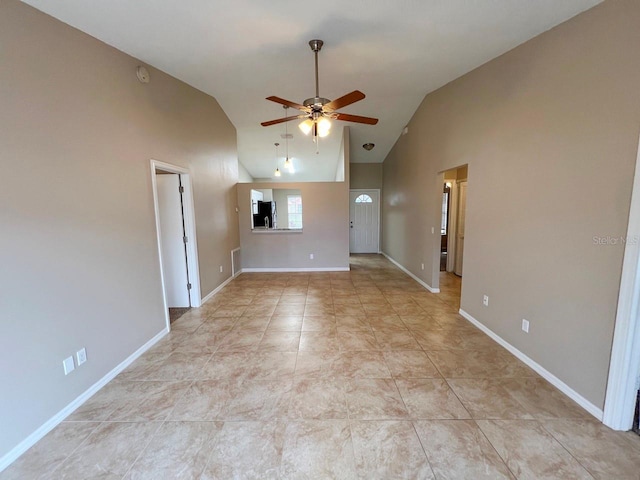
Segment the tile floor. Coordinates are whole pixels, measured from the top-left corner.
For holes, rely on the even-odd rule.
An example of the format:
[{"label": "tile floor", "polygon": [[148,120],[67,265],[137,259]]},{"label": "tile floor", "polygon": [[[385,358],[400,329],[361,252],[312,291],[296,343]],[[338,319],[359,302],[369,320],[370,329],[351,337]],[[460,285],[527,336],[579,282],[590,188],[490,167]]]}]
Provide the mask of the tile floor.
[{"label": "tile floor", "polygon": [[640,436],[608,430],[539,376],[456,314],[455,277],[443,283],[443,294],[430,294],[377,254],[352,256],[352,272],[311,274],[242,274],[199,310],[194,308],[174,323],[172,333],[134,363],[0,475],[0,479],[276,479],[389,479],[572,478],[640,479]]}]

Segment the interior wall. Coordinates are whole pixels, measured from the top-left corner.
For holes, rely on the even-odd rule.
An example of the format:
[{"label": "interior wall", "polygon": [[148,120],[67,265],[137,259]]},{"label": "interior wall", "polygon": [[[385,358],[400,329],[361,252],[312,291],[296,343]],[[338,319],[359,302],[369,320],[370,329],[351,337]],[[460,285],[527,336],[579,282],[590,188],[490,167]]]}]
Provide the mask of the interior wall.
[{"label": "interior wall", "polygon": [[[345,183],[329,182],[315,182],[313,183],[298,183],[238,184],[238,196],[240,231],[240,240],[242,252],[242,268],[287,269],[348,268],[349,260],[348,223],[349,219],[348,204],[348,190]],[[302,197],[303,219],[303,232],[251,232],[250,190],[268,187],[276,189],[299,189]],[[313,253],[313,261],[308,257]]]},{"label": "interior wall", "polygon": [[[410,123],[409,135],[400,137],[384,163],[383,214],[383,250],[429,284],[434,280],[423,274],[431,271],[439,235],[431,235],[431,227],[437,227],[441,186],[437,173],[467,163],[474,179],[469,183],[466,221],[462,309],[562,380],[598,408],[603,408],[624,245],[600,241],[608,237],[621,238],[626,232],[640,121],[640,60],[635,47],[640,44],[640,3],[632,0],[609,0],[541,35],[425,97]],[[523,317],[531,321],[529,335],[520,330]],[[489,307],[481,305],[484,293],[490,296]],[[428,264],[424,272],[419,268],[422,261]]]},{"label": "interior wall", "polygon": [[352,163],[350,166],[350,189],[381,189],[383,184],[383,163]]},{"label": "interior wall", "polygon": [[254,179],[250,173],[243,164],[239,161],[238,162],[238,182],[245,183],[250,183],[254,181]]},{"label": "interior wall", "polygon": [[[230,275],[230,250],[239,244],[235,186],[238,176],[235,129],[214,99],[151,67],[149,84],[139,83],[135,69],[141,62],[15,0],[0,1],[0,160],[5,181],[0,192],[0,257],[0,307],[3,319],[0,323],[0,351],[2,355],[0,409],[0,458],[165,328],[151,181],[150,158],[188,168],[193,181],[202,295],[208,294]],[[85,346],[89,360],[65,377],[61,361]]]}]

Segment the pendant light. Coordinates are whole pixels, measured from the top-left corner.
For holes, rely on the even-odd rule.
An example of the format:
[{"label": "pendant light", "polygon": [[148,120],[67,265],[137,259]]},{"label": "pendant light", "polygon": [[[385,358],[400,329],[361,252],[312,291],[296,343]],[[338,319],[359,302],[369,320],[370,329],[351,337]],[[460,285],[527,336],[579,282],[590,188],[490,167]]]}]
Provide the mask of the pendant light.
[{"label": "pendant light", "polygon": [[276,151],[276,169],[274,173],[274,176],[277,177],[281,177],[281,173],[278,167],[278,149],[279,143],[276,142],[274,145],[275,145]]},{"label": "pendant light", "polygon": [[[287,122],[285,122],[285,137],[286,155],[284,164],[284,168],[285,168],[291,173],[293,173],[293,164],[289,157],[288,150],[288,142],[289,136],[288,131]],[[289,116],[288,115],[288,109],[289,107],[285,105],[284,107],[285,111],[285,117]]]}]

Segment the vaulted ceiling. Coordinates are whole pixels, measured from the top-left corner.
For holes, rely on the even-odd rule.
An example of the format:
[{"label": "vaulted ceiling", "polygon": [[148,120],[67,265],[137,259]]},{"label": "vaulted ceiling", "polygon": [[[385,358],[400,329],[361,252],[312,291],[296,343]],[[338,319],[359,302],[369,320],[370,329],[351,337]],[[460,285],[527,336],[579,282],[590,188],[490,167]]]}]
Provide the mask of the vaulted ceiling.
[{"label": "vaulted ceiling", "polygon": [[[334,121],[331,134],[320,142],[317,154],[315,144],[298,130],[296,122],[289,122],[288,129],[293,136],[288,147],[297,172],[283,175],[279,181],[331,181],[335,175],[343,125],[351,127],[351,162],[382,162],[426,94],[548,29],[597,4],[600,0],[328,0],[313,3],[290,0],[179,0],[23,0],[29,4],[215,97],[237,129],[239,159],[254,178],[271,178],[276,165],[275,142],[283,144],[284,124],[262,128],[259,122],[285,116],[282,107],[264,98],[273,95],[300,103],[315,94],[313,54],[308,44],[311,39],[322,39],[325,43],[319,55],[320,96],[333,99],[357,89],[367,94],[365,99],[346,108],[342,112],[380,118],[376,126],[352,124]],[[374,150],[366,151],[360,146],[368,142],[376,143]],[[280,147],[280,169],[285,148]]]}]

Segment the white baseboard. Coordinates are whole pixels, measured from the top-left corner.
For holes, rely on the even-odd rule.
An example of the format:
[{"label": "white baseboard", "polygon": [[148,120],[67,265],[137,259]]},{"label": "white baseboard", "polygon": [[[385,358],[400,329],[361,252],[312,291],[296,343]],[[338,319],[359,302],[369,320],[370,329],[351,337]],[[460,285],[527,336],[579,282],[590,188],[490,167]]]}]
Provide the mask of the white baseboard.
[{"label": "white baseboard", "polygon": [[440,288],[434,288],[429,285],[421,279],[415,275],[394,259],[384,252],[380,252],[384,256],[401,270],[412,278],[430,292],[433,293],[440,293]]},{"label": "white baseboard", "polygon": [[79,396],[47,421],[35,431],[23,440],[0,459],[0,473],[5,469],[58,425],[86,401],[139,357],[148,350],[167,334],[169,330],[165,328],[142,346]]},{"label": "white baseboard", "polygon": [[468,313],[461,308],[458,313],[485,333],[491,338],[531,368],[592,415],[600,421],[603,419],[603,410],[596,406],[539,364],[496,334],[491,330]]},{"label": "white baseboard", "polygon": [[284,273],[291,272],[289,273],[300,272],[337,272],[350,271],[350,267],[331,267],[309,268],[244,268],[240,271],[243,273]]},{"label": "white baseboard", "polygon": [[241,273],[240,272],[236,272],[235,276],[230,277],[227,279],[221,284],[207,295],[203,298],[201,304],[203,304],[210,299],[230,282],[237,276]]}]

